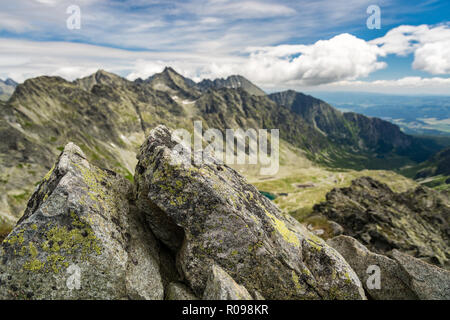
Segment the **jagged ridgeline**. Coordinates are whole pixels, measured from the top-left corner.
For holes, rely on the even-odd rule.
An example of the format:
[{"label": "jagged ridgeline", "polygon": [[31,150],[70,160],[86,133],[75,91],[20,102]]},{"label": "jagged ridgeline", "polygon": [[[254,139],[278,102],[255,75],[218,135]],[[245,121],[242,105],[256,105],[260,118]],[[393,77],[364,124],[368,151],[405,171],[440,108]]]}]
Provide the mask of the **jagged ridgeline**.
[{"label": "jagged ridgeline", "polygon": [[281,140],[281,165],[316,162],[329,167],[360,169],[365,168],[396,168],[423,160],[439,147],[431,145],[425,146],[420,140],[404,134],[396,126],[379,119],[368,118],[361,115],[341,113],[324,102],[315,98],[291,91],[267,96],[263,91],[241,76],[233,76],[226,79],[207,80],[197,83],[182,76],[170,68],[145,80],[129,81],[111,73],[100,71],[88,77],[70,82],[58,77],[36,77],[18,85],[8,101],[0,103],[0,202],[0,228],[13,225],[22,214],[27,200],[67,142],[74,141],[94,164],[115,171],[132,181],[136,160],[136,152],[150,130],[160,124],[165,124],[171,128],[185,128],[192,131],[193,120],[202,120],[204,129],[249,128],[279,129]]}]

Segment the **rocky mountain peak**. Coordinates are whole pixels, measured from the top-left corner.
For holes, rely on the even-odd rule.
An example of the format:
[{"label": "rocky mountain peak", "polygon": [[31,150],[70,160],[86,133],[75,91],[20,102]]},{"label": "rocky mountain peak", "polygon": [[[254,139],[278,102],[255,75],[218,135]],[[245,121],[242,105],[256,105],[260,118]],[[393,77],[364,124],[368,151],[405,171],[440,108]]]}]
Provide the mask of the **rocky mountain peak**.
[{"label": "rocky mountain peak", "polygon": [[230,75],[226,79],[222,78],[213,80],[205,79],[198,83],[197,86],[203,90],[207,90],[211,88],[217,89],[224,88],[231,88],[235,89],[240,88],[253,95],[261,96],[265,96],[266,94],[265,92],[254,84],[244,77],[240,75]]},{"label": "rocky mountain peak", "polygon": [[120,86],[129,81],[117,75],[106,71],[101,69],[93,74],[83,78],[73,81],[80,86],[85,90],[90,91],[94,85],[99,84],[110,86]]},{"label": "rocky mountain peak", "polygon": [[19,84],[13,80],[14,79],[8,78],[5,80],[1,80],[0,78],[0,84],[3,84],[9,86],[15,87]]},{"label": "rocky mountain peak", "polygon": [[8,78],[4,81],[0,79],[0,101],[5,101],[11,96],[18,84],[13,80],[9,78]]},{"label": "rocky mountain peak", "polygon": [[182,98],[187,99],[198,98],[199,92],[194,81],[190,79],[183,76],[170,67],[165,67],[161,73],[157,73],[142,81],[142,83],[146,83],[148,85],[152,88],[156,90],[167,92],[174,97]]}]

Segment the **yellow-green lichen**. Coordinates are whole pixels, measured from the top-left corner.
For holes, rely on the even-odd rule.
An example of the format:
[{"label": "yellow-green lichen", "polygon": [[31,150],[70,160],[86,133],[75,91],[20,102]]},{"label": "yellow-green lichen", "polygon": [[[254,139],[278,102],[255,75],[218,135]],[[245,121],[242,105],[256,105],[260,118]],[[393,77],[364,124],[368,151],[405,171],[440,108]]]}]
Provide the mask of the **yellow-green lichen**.
[{"label": "yellow-green lichen", "polygon": [[265,209],[266,214],[271,220],[274,228],[281,234],[285,241],[292,244],[297,247],[301,244],[297,236],[291,231],[287,228],[285,223],[271,214],[266,210]]},{"label": "yellow-green lichen", "polygon": [[297,290],[302,290],[302,286],[300,285],[299,278],[295,271],[293,269],[292,272],[292,279]]},{"label": "yellow-green lichen", "polygon": [[53,165],[51,169],[49,171],[45,176],[43,180],[46,181],[48,181],[55,168],[55,165]]},{"label": "yellow-green lichen", "polygon": [[[106,211],[105,204],[109,204],[113,203],[114,199],[112,197],[109,193],[105,192],[106,188],[99,182],[106,181],[106,173],[99,169],[94,167],[88,168],[78,164],[74,164],[80,171],[82,175],[84,181],[87,186],[87,191],[89,196],[94,202],[98,202],[102,205],[104,210]],[[102,199],[104,201],[98,201]]]},{"label": "yellow-green lichen", "polygon": [[21,230],[15,235],[8,238],[10,239],[5,239],[4,242],[10,244],[10,245],[14,245],[19,244],[17,245],[22,245],[24,241],[24,236],[23,238],[24,232],[26,230]]},{"label": "yellow-green lichen", "polygon": [[314,249],[319,252],[322,251],[323,248],[322,243],[323,245],[323,240],[316,236],[317,235],[311,234],[309,235],[309,239],[307,239],[307,241],[313,249]]},{"label": "yellow-green lichen", "polygon": [[[94,234],[90,226],[84,222],[73,212],[71,213],[72,223],[69,229],[67,226],[54,226],[48,225],[49,230],[45,234],[45,240],[40,244],[29,242],[27,246],[22,246],[19,255],[24,256],[28,254],[30,259],[24,263],[23,268],[30,271],[37,271],[43,269],[47,272],[51,271],[55,273],[59,273],[62,267],[68,267],[69,263],[65,260],[72,254],[79,253],[80,260],[86,260],[90,254],[94,253],[100,255],[102,251],[100,242]],[[39,250],[36,246],[40,246],[44,254],[42,258],[38,259]],[[24,242],[20,240],[14,240],[18,243]]]},{"label": "yellow-green lichen", "polygon": [[25,263],[23,267],[25,270],[33,271],[37,271],[43,269],[45,265],[45,263],[36,258],[26,262]]}]

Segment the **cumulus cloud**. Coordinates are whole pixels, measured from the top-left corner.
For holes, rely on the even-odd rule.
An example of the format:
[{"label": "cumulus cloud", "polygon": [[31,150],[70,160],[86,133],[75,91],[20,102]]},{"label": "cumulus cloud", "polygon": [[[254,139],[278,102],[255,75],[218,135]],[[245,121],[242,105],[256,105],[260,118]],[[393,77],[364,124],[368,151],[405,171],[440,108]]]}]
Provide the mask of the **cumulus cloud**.
[{"label": "cumulus cloud", "polygon": [[286,45],[252,49],[248,63],[239,68],[245,73],[262,83],[270,85],[295,81],[298,84],[314,85],[333,82],[348,79],[354,79],[367,76],[372,72],[386,67],[385,63],[377,60],[385,54],[380,48],[354,36],[344,33],[327,40],[320,40],[311,45]]},{"label": "cumulus cloud", "polygon": [[412,66],[415,69],[427,72],[431,74],[450,74],[450,25],[442,25],[431,27],[427,25],[414,26],[404,25],[391,30],[383,37],[370,41],[371,44],[378,45],[385,54],[393,54],[401,56],[405,56],[412,53],[414,54],[414,60]]}]

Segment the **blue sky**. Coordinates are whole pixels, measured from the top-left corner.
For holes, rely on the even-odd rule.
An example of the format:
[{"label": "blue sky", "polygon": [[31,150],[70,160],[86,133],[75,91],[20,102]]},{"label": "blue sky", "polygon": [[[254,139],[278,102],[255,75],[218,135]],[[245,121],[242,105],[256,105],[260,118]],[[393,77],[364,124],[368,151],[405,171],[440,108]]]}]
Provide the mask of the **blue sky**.
[{"label": "blue sky", "polygon": [[[302,1],[210,0],[170,1],[150,0],[19,0],[0,3],[0,78],[10,77],[19,81],[44,74],[62,76],[70,80],[90,74],[101,68],[129,78],[147,77],[169,65],[184,75],[194,79],[222,77],[240,73],[268,91],[291,89],[310,91],[369,91],[393,93],[427,93],[450,94],[450,25],[448,19],[450,8],[450,1],[370,1],[306,0]],[[380,7],[381,29],[367,29],[366,22],[369,16],[366,11],[371,4]],[[67,20],[71,15],[66,12],[69,5],[76,5],[81,9],[81,29],[67,29]]]}]

